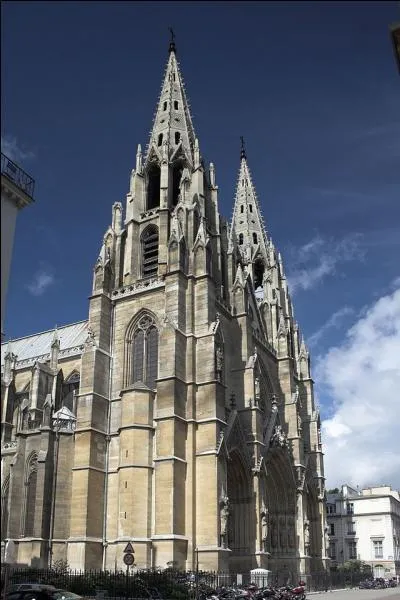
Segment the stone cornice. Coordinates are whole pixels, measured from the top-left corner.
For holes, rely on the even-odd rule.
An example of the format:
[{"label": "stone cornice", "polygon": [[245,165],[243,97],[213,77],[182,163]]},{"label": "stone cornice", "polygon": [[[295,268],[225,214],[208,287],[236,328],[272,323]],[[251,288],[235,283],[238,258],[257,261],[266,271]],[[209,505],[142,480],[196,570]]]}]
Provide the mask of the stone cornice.
[{"label": "stone cornice", "polygon": [[144,279],[139,281],[119,288],[111,292],[111,299],[114,301],[133,296],[141,294],[147,291],[165,287],[165,282],[157,278],[153,278],[148,280]]}]

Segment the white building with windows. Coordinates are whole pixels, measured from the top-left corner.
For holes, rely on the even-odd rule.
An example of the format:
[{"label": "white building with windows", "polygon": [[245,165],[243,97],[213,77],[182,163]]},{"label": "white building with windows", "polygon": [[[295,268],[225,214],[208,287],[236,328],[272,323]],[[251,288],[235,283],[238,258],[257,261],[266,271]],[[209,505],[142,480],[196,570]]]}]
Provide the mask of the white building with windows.
[{"label": "white building with windows", "polygon": [[17,214],[20,210],[33,202],[34,179],[24,171],[19,166],[3,153],[1,153],[1,337],[3,341],[3,327],[5,316],[5,308],[8,284],[12,255]]},{"label": "white building with windows", "polygon": [[392,490],[390,486],[378,486],[357,490],[347,485],[343,485],[340,491],[327,494],[327,518],[332,566],[341,564],[352,559],[359,559],[371,565],[375,577],[391,577],[400,574],[400,498],[399,491]]}]

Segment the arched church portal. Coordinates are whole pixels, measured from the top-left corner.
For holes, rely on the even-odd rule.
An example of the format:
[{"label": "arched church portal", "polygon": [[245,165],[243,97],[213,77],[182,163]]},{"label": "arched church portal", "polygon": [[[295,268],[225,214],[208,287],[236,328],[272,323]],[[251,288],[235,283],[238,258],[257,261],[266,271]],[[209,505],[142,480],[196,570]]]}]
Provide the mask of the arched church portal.
[{"label": "arched church portal", "polygon": [[247,560],[248,564],[247,567],[251,568],[251,556],[255,551],[255,543],[256,537],[255,524],[254,501],[251,474],[246,469],[239,451],[235,450],[231,453],[227,468],[227,493],[230,505],[230,509],[228,535],[228,547],[232,552],[231,567],[235,568],[235,563],[244,565]]}]

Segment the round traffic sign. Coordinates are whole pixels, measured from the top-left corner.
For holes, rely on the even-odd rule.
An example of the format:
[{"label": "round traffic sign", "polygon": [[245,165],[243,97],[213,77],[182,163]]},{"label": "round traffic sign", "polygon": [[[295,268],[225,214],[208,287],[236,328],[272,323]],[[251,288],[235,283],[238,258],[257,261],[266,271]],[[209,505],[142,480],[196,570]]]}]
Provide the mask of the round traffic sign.
[{"label": "round traffic sign", "polygon": [[130,553],[126,553],[123,558],[124,563],[128,566],[132,566],[134,563],[134,555]]}]

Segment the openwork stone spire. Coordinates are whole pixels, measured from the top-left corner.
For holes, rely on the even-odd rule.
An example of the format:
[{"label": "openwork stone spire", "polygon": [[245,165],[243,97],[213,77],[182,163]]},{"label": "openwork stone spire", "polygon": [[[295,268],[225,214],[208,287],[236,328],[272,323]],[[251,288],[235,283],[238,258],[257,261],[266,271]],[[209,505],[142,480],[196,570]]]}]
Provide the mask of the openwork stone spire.
[{"label": "openwork stone spire", "polygon": [[267,258],[267,252],[268,240],[255,189],[252,181],[250,172],[247,161],[243,138],[241,138],[242,142],[240,164],[231,229],[231,235],[233,235],[237,244],[246,263],[250,262],[258,251],[263,257]]},{"label": "openwork stone spire", "polygon": [[169,55],[157,108],[154,120],[146,155],[147,161],[153,152],[164,157],[166,153],[169,159],[176,153],[179,147],[193,166],[194,162],[194,155],[195,135],[184,85],[176,55],[176,49],[173,33],[169,48]]}]

